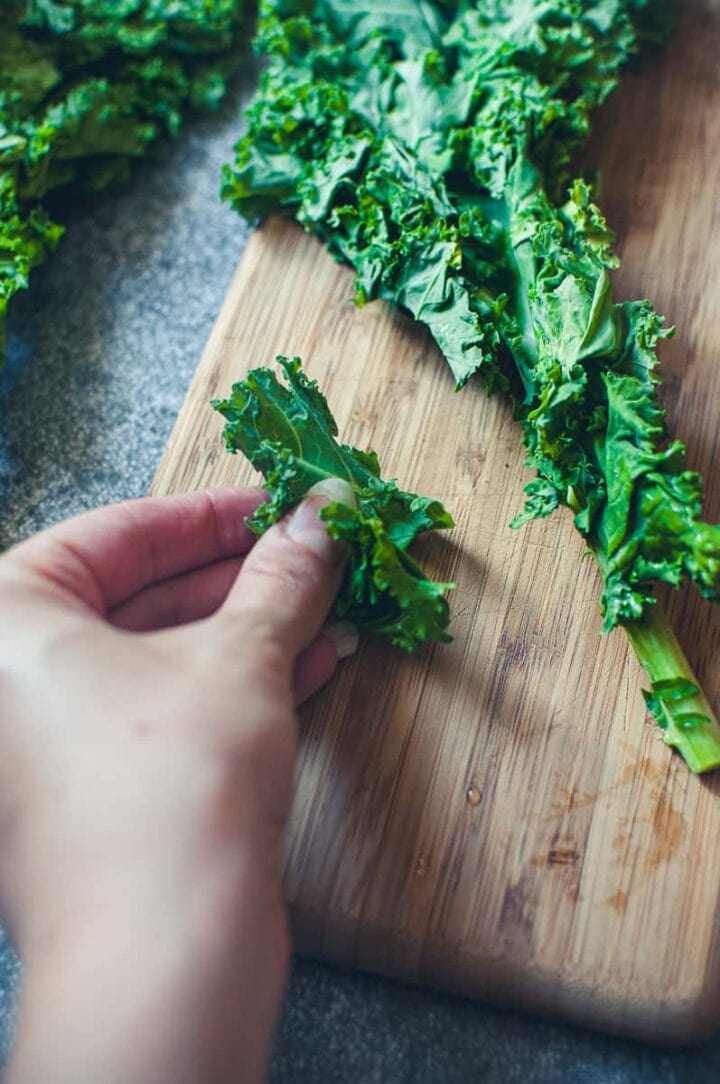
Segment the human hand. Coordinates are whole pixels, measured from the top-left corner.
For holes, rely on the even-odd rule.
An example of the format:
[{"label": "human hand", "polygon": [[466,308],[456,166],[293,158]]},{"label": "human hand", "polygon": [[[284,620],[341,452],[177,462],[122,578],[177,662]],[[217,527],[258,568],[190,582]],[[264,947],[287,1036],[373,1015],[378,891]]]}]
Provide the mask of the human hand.
[{"label": "human hand", "polygon": [[354,500],[345,482],[316,493],[257,542],[243,522],[262,499],[261,490],[225,491],[132,502],[92,512],[38,535],[0,557],[0,674],[4,706],[0,727],[0,912],[26,964],[19,1033],[9,1078],[15,1084],[30,1082],[254,1082],[262,1078],[288,966],[287,918],[280,878],[280,841],[291,803],[296,737],[294,705],[330,678],[339,657],[355,649],[351,627],[320,634],[341,579],[344,554],[318,519],[319,508],[330,499]]}]

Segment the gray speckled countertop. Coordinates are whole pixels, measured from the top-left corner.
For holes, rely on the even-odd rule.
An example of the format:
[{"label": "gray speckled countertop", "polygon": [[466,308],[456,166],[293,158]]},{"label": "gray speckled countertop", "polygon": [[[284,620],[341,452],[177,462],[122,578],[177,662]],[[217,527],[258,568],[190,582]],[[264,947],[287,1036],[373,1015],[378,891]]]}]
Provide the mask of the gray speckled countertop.
[{"label": "gray speckled countertop", "polygon": [[[217,199],[219,169],[237,136],[242,87],[221,117],[195,123],[179,143],[136,170],[132,187],[91,206],[67,209],[68,234],[55,259],[35,276],[32,291],[14,304],[10,328],[10,361],[0,383],[0,459],[1,543],[5,546],[58,519],[105,502],[142,495],[147,490],[195,366],[248,235],[238,218]],[[651,1084],[720,1080],[720,1038],[690,1051],[664,1051],[597,1035],[312,962],[297,961],[274,1051],[272,1078],[275,1084],[313,1082],[448,1084],[481,1081],[491,1084],[550,1084],[583,1080],[587,1084]],[[0,942],[0,1052],[7,1049],[20,970],[8,945]]]}]

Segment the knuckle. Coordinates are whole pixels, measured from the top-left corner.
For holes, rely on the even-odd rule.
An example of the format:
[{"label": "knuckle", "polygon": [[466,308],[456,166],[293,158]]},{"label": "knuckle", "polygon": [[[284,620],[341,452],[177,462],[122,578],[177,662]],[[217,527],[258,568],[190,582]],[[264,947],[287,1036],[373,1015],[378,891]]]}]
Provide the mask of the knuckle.
[{"label": "knuckle", "polygon": [[231,652],[237,656],[239,666],[246,679],[260,679],[264,682],[270,678],[279,683],[280,679],[289,680],[292,662],[273,614],[269,613],[264,607],[248,605],[238,609],[225,611],[220,614],[223,639]]}]

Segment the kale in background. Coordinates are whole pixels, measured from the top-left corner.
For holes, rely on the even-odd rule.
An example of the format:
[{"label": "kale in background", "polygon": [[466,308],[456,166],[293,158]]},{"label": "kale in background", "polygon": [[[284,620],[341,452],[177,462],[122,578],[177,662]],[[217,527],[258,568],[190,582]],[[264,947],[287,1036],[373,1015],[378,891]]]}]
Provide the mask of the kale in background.
[{"label": "kale in background", "polygon": [[53,191],[71,186],[84,193],[97,191],[126,179],[131,163],[161,137],[176,135],[187,111],[216,108],[224,96],[229,76],[238,65],[241,45],[247,34],[244,0],[7,0],[0,6],[0,357],[3,351],[6,308],[14,293],[28,286],[30,272],[52,252],[64,230],[49,217],[42,201]]}]

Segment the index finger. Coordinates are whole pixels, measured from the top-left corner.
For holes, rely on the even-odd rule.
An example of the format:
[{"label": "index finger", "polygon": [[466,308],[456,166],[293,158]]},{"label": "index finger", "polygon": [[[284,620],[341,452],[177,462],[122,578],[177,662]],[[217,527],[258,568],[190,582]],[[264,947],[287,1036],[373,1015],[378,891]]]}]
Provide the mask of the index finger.
[{"label": "index finger", "polygon": [[170,577],[227,558],[244,554],[253,546],[254,536],[245,523],[245,517],[253,513],[264,497],[263,489],[254,487],[243,489],[220,489],[130,501],[89,512],[62,523],[16,546],[9,554],[66,594],[80,601],[95,612],[103,615],[144,588]]}]

